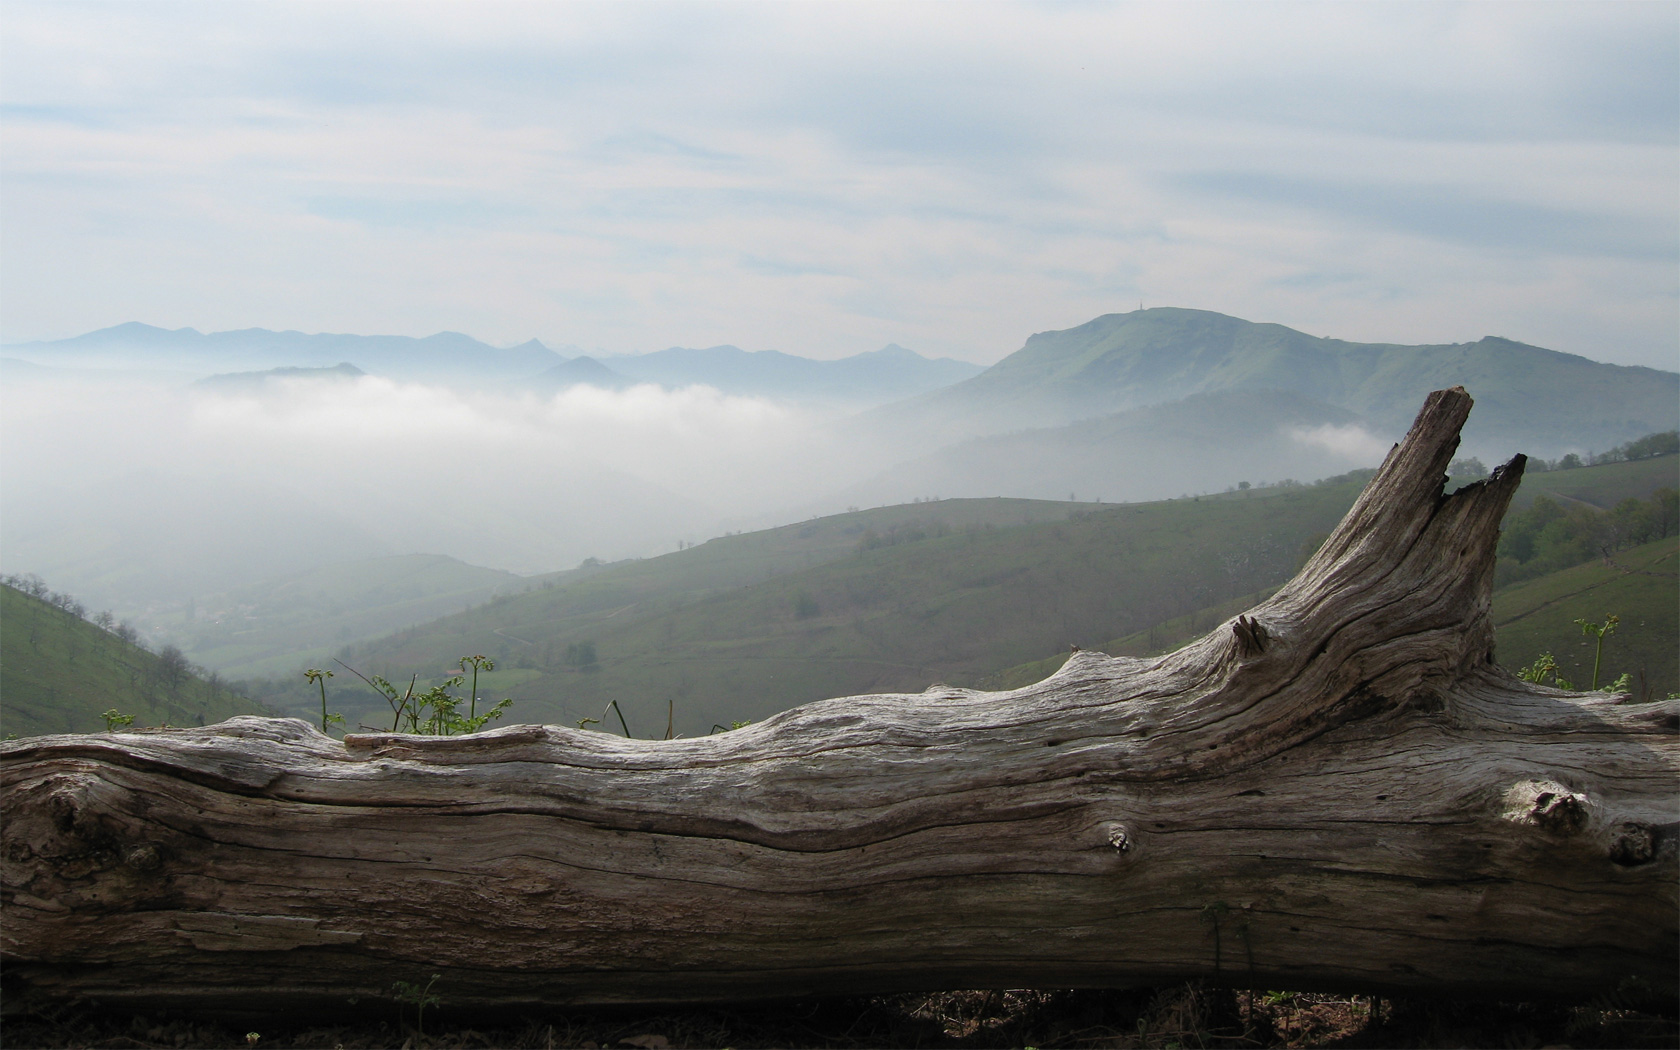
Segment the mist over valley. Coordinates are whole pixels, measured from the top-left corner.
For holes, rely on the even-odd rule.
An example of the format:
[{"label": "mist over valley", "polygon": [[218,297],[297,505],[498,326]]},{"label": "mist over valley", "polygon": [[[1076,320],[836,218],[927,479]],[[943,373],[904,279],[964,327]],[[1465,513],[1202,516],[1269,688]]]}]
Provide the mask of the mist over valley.
[{"label": "mist over valley", "polygon": [[[454,335],[418,339],[239,332],[208,336],[128,325],[60,342],[7,346],[0,376],[5,493],[0,569],[38,575],[226,676],[283,679],[328,656],[463,610],[583,581],[645,558],[653,565],[740,542],[727,536],[819,519],[835,543],[771,565],[749,557],[736,576],[665,595],[680,605],[865,551],[956,529],[1016,528],[1116,504],[1279,491],[1378,464],[1427,388],[1470,383],[1479,409],[1462,451],[1495,463],[1520,450],[1543,458],[1596,452],[1677,425],[1680,377],[1489,339],[1441,347],[1347,344],[1204,311],[1159,308],[1105,316],[1070,331],[1040,333],[989,370],[896,347],[830,362],[726,347],[613,357],[567,356],[534,342],[503,350]],[[811,678],[794,692],[691,663],[675,690],[692,701],[683,726],[727,714],[719,687],[789,703],[835,690],[901,689],[952,670],[855,643],[834,669],[884,660],[904,673]],[[1187,583],[1215,548],[1185,546],[1175,594],[1198,596],[1189,606],[1148,607],[1162,621],[1273,583],[1352,498],[1343,493],[1309,524],[1279,535],[1276,522],[1249,531],[1276,536],[1262,574],[1203,586]],[[567,667],[553,645],[613,645],[611,631],[568,628],[544,643],[521,621],[494,638],[426,629],[437,651],[476,646],[537,667]],[[636,692],[610,675],[576,675],[517,676],[532,709],[577,713],[579,683],[590,696]],[[971,630],[970,675],[1043,655],[1018,613],[995,613],[1016,643]],[[1085,616],[1056,629],[1087,644],[1128,632]],[[811,581],[809,629],[851,608]],[[626,630],[648,622],[649,606],[613,601]],[[410,644],[377,659],[390,674],[423,654]],[[881,614],[865,599],[850,631]],[[899,508],[886,525],[858,508]],[[794,609],[798,593],[760,600]]]}]

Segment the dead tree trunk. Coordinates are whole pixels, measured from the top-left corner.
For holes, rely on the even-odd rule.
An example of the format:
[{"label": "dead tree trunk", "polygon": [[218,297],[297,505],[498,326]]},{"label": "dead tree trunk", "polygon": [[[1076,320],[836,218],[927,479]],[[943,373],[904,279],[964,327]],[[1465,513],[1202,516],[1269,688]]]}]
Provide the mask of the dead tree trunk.
[{"label": "dead tree trunk", "polygon": [[27,739],[2,745],[4,972],[33,996],[217,1009],[319,1007],[390,995],[392,982],[441,974],[435,989],[454,1005],[673,1003],[940,988],[1114,986],[1206,976],[1244,986],[1585,995],[1637,977],[1667,996],[1677,983],[1677,705],[1527,686],[1494,666],[1488,608],[1498,523],[1522,475],[1521,455],[1483,482],[1442,497],[1443,474],[1472,401],[1457,389],[1436,393],[1325,546],[1277,596],[1176,653],[1147,661],[1080,652],[1045,682],[1003,694],[951,689],[820,701],[718,737],[655,743],[551,726],[516,726],[461,738],[355,734],[338,743],[298,720],[239,718],[208,728]]}]

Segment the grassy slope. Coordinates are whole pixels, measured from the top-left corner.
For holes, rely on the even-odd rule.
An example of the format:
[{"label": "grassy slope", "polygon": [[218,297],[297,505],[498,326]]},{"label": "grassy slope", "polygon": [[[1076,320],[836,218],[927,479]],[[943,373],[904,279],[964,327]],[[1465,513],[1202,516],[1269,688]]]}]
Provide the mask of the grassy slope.
[{"label": "grassy slope", "polygon": [[[612,566],[357,647],[350,661],[368,674],[442,676],[457,656],[477,651],[496,657],[500,668],[482,683],[482,692],[515,697],[515,720],[570,722],[599,715],[610,699],[623,703],[638,736],[664,732],[669,702],[679,731],[691,733],[823,697],[878,691],[920,690],[935,681],[1000,687],[1035,680],[1054,669],[1068,644],[1142,656],[1181,643],[1247,606],[1288,577],[1349,506],[1358,485],[1342,484],[1113,507],[1009,500],[949,500],[842,515],[709,543],[661,558]],[[1667,464],[1649,461],[1533,476],[1544,488],[1566,483],[1578,497],[1606,505],[1665,483]],[[896,527],[938,525],[949,534],[860,553],[858,541],[870,529],[884,535]],[[359,702],[343,673],[333,685],[345,711],[377,725],[380,705],[370,696]],[[594,642],[600,663],[589,670],[566,665],[567,647]],[[286,695],[264,697],[308,711],[298,667]]]},{"label": "grassy slope", "polygon": [[211,724],[236,714],[258,713],[257,704],[193,677],[174,690],[157,681],[158,658],[73,615],[8,586],[0,585],[0,731],[21,736],[47,733],[100,731],[106,726],[99,714],[110,707],[136,716],[136,725]]},{"label": "grassy slope", "polygon": [[[1307,543],[1323,535],[1345,511],[1359,486],[1344,483],[1248,495],[1109,507],[1012,501],[1073,518],[1011,527],[989,526],[1003,500],[945,501],[892,509],[937,535],[889,547],[861,551],[858,516],[846,515],[739,539],[757,545],[823,541],[830,551],[809,568],[775,574],[746,543],[737,559],[726,541],[600,574],[585,582],[501,600],[372,646],[356,655],[361,670],[405,677],[410,669],[433,673],[462,652],[489,652],[511,671],[490,676],[486,691],[514,695],[516,719],[562,721],[598,715],[610,699],[621,701],[638,736],[664,731],[669,702],[679,731],[694,733],[733,719],[760,717],[815,698],[879,691],[919,690],[936,681],[973,682],[994,669],[1074,643],[1087,645],[1218,600],[1255,591],[1293,572]],[[600,664],[589,670],[566,667],[567,648],[585,641],[595,643]]]},{"label": "grassy slope", "polygon": [[1538,495],[1544,494],[1565,503],[1586,503],[1607,510],[1626,498],[1648,498],[1657,488],[1680,487],[1680,455],[1668,455],[1634,461],[1567,470],[1525,474],[1522,485],[1513,503],[1517,509],[1527,508]]},{"label": "grassy slope", "polygon": [[1579,618],[1601,623],[1610,613],[1620,616],[1621,624],[1604,643],[1604,664],[1598,683],[1604,686],[1622,672],[1633,673],[1635,690],[1665,697],[1680,688],[1680,537],[1672,537],[1616,553],[1613,566],[1594,561],[1506,588],[1495,595],[1492,612],[1496,627],[1498,654],[1508,667],[1530,664],[1542,651],[1550,651],[1557,660],[1560,674],[1580,689],[1590,687],[1596,643],[1573,622]]}]

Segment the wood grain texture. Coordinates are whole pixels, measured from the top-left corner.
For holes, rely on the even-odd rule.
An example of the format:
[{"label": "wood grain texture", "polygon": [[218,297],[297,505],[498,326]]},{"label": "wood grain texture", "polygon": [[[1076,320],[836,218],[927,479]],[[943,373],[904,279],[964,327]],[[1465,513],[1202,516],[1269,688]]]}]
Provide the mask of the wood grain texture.
[{"label": "wood grain texture", "polygon": [[1210,976],[1246,986],[1586,996],[1638,977],[1665,995],[1677,985],[1679,707],[1519,683],[1494,665],[1488,611],[1498,522],[1522,475],[1521,455],[1482,482],[1443,497],[1444,475],[1472,401],[1457,388],[1435,393],[1323,549],[1273,598],[1176,653],[1147,661],[1080,652],[1045,682],[1001,694],[948,689],[824,700],[714,738],[653,742],[550,726],[515,726],[454,739],[371,733],[333,741],[302,721],[244,717],[206,728],[38,738],[1,744],[3,967],[12,994],[215,1009],[312,1009],[390,995],[392,982],[442,974],[436,988],[454,1005],[673,1003],[941,988],[1114,986]]}]

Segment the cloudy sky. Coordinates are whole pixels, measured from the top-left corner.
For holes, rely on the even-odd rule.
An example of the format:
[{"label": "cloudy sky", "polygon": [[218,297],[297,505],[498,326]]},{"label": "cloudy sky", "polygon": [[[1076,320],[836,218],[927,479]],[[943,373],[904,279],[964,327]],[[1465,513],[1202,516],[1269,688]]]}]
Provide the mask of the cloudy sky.
[{"label": "cloudy sky", "polygon": [[54,339],[129,320],[210,330],[246,327],[421,335],[451,329],[503,344],[531,338],[617,353],[721,343],[832,358],[895,343],[989,364],[1031,335],[1144,304],[1195,306],[1359,341],[1462,341],[1493,333],[1605,360],[1675,369],[1680,351],[1680,5],[1650,4],[785,4],[33,4],[4,0],[0,23],[0,340]]}]

